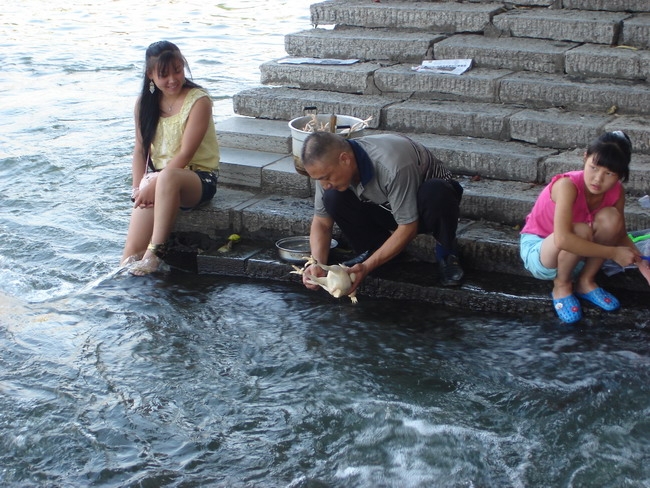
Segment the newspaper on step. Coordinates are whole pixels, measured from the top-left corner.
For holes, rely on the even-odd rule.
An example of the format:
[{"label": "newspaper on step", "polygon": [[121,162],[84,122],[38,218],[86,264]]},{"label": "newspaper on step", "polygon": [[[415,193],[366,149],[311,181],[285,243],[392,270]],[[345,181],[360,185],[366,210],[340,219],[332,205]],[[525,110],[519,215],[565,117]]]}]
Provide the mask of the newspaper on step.
[{"label": "newspaper on step", "polygon": [[470,69],[472,65],[472,59],[451,59],[447,60],[426,60],[422,62],[420,66],[413,67],[412,69],[419,72],[424,72],[440,74],[444,74],[461,75]]}]

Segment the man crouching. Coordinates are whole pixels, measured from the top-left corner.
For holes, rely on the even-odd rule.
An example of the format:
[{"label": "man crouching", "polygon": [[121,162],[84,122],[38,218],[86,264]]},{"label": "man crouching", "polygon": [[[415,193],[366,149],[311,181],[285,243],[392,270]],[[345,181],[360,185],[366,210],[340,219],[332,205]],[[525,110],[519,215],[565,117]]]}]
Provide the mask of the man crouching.
[{"label": "man crouching", "polygon": [[[460,203],[463,191],[461,185],[452,179],[451,173],[427,148],[405,136],[396,134],[377,134],[348,140],[338,134],[327,132],[313,132],[304,141],[301,157],[305,170],[311,178],[317,181],[314,205],[315,209],[310,232],[311,255],[320,263],[327,263],[333,226],[336,223],[350,243],[354,251],[366,259],[351,266],[349,272],[356,274],[353,292],[370,272],[394,258],[420,233],[431,233],[437,241],[435,252],[440,271],[441,284],[445,286],[458,286],[464,274],[457,257],[456,238]],[[322,277],[323,269],[315,267],[306,273]],[[303,279],[305,286],[313,290],[319,288]]]}]

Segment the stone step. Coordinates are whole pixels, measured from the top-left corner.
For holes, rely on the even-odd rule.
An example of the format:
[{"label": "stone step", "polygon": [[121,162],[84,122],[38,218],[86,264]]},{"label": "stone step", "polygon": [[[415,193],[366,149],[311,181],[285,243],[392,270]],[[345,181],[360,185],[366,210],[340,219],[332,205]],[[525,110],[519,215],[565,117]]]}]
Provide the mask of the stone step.
[{"label": "stone step", "polygon": [[[601,113],[573,112],[561,109],[527,109],[514,105],[422,100],[406,100],[360,95],[343,95],[320,91],[308,91],[285,88],[260,88],[242,92],[236,96],[235,109],[237,113],[254,117],[281,118],[293,118],[302,115],[302,108],[306,106],[321,107],[321,113],[336,113],[355,116],[364,119],[372,115],[371,127],[400,132],[422,132],[441,135],[453,135],[502,140],[516,140],[554,149],[582,148],[601,133],[608,130],[624,130],[632,139],[636,153],[650,153],[650,117],[632,116]],[[251,134],[270,132],[265,129],[251,128]],[[341,111],[352,106],[357,107],[353,113]],[[269,107],[261,105],[267,102],[273,106],[274,114]],[[286,147],[287,141],[278,141],[279,146]],[[220,125],[217,130],[221,134],[224,128]],[[243,149],[259,149],[248,146]]]},{"label": "stone step", "polygon": [[[298,198],[281,195],[272,195],[226,188],[220,188],[211,204],[195,211],[181,214],[177,220],[175,231],[190,233],[198,232],[213,239],[222,240],[230,233],[235,232],[241,235],[244,248],[247,242],[272,242],[286,236],[308,235],[313,211],[313,201],[309,198]],[[459,223],[458,233],[459,249],[463,265],[468,275],[494,272],[526,280],[530,275],[523,268],[519,255],[519,229],[514,226],[463,218]],[[408,246],[409,253],[421,261],[419,270],[428,263],[435,262],[434,248],[435,242],[431,236],[420,235]],[[630,272],[625,280],[619,280],[619,288],[643,291],[646,287],[639,278],[638,273]],[[232,272],[251,270],[256,264],[227,263]],[[269,249],[268,253],[258,259],[278,260],[276,249]],[[335,229],[336,236],[345,248],[345,241]],[[288,276],[289,265],[284,263],[283,275]],[[243,249],[243,253],[251,256],[256,252]],[[536,282],[536,286],[543,286],[541,282]]]},{"label": "stone step", "polygon": [[575,79],[568,76],[519,72],[506,77],[501,80],[499,88],[499,100],[504,103],[522,103],[531,108],[561,107],[571,110],[586,110],[594,112],[615,110],[619,113],[640,114],[650,115],[650,86],[646,83],[623,80],[609,81],[593,78]]},{"label": "stone step", "polygon": [[[461,214],[463,218],[475,220],[485,220],[515,227],[522,225],[534,202],[544,185],[510,181],[480,180],[460,178],[464,188],[463,199],[461,205]],[[650,213],[641,207],[636,197],[627,197],[626,202],[626,223],[629,230],[650,229]],[[581,165],[570,169],[580,169]]]},{"label": "stone step", "polygon": [[[630,195],[641,196],[650,192],[650,155],[636,151],[637,141],[648,141],[649,124],[639,124],[639,132],[634,132],[631,121],[626,125],[622,118],[605,125],[601,125],[599,130],[581,130],[580,120],[576,119],[563,127],[568,133],[577,132],[584,136],[584,141],[576,149],[560,152],[556,149],[484,138],[416,133],[406,130],[394,130],[390,131],[406,133],[433,151],[454,173],[491,179],[541,183],[549,181],[554,174],[579,169],[582,165],[582,155],[587,145],[592,139],[606,130],[624,130],[630,135],[635,149],[632,160],[630,179],[625,185]],[[304,177],[296,173],[293,164],[291,134],[286,121],[273,121],[234,116],[234,121],[228,120],[218,126],[219,138],[222,149],[221,181],[228,184],[245,186],[268,191],[280,189],[288,194],[303,196],[310,194],[310,185],[305,184]],[[559,118],[557,113],[548,112],[546,122],[535,119],[539,112],[523,111],[510,117],[510,124],[515,131],[521,124],[521,132],[531,135],[547,122],[552,130],[553,117]],[[258,134],[271,123],[276,127],[277,142],[269,142],[269,146],[287,148],[283,153],[260,152],[257,157],[254,151],[260,151]],[[221,131],[234,127],[238,132],[224,136]],[[458,127],[453,120],[440,115],[443,125],[447,119],[449,124]],[[237,141],[237,147],[227,147],[230,140]],[[367,128],[365,134],[381,132]],[[475,124],[486,124],[476,117]],[[558,134],[563,128],[560,123],[557,127]],[[525,120],[529,121],[530,129],[526,128]],[[427,123],[426,119],[418,119],[422,123]],[[435,113],[429,116],[436,119]],[[544,138],[552,137],[547,133]]]},{"label": "stone step", "polygon": [[631,20],[633,16],[625,12],[615,12],[593,11],[558,9],[558,10],[533,8],[534,9],[514,9],[494,16],[493,25],[499,30],[515,37],[537,38],[610,45],[614,45],[626,36],[620,34],[624,29],[624,22]]},{"label": "stone step", "polygon": [[[429,148],[456,175],[466,189],[462,209],[463,216],[472,219],[483,219],[513,225],[521,223],[542,187],[555,174],[582,168],[582,149],[561,153],[532,147],[528,145],[458,137],[408,134]],[[247,188],[252,191],[304,198],[309,198],[313,193],[314,181],[295,172],[292,155],[221,147],[222,159],[220,170],[220,184],[238,188]],[[630,180],[625,185],[630,195],[628,199],[628,221],[635,229],[650,228],[650,215],[638,205],[638,197],[650,191],[650,156],[634,156],[631,168]],[[254,121],[247,119],[248,125]]]},{"label": "stone step", "polygon": [[385,65],[378,62],[367,62],[344,65],[296,64],[283,64],[274,60],[263,63],[260,67],[262,84],[299,88],[309,90],[334,90],[340,93],[363,94],[377,94],[381,93],[373,85],[373,75]]},{"label": "stone step", "polygon": [[365,0],[334,0],[311,5],[311,19],[313,26],[328,25],[380,28],[415,29],[439,33],[482,33],[490,30],[490,25],[502,32],[517,37],[528,37],[610,45],[621,43],[648,49],[648,20],[646,16],[650,10],[645,0],[564,0],[562,9],[544,8],[557,6],[557,2],[545,0],[520,0],[514,3],[525,7],[505,11],[504,4],[492,3],[419,2],[395,1],[369,2]]},{"label": "stone step", "polygon": [[[220,148],[225,148],[276,153],[284,155],[292,153],[292,139],[289,124],[286,120],[272,120],[241,116],[236,115],[221,122],[216,126]],[[264,143],[259,143],[261,138]]]},{"label": "stone step", "polygon": [[509,37],[493,38],[481,35],[471,34],[457,34],[434,44],[434,59],[473,59],[474,66],[519,71],[523,70],[550,73],[564,73],[565,67],[565,57],[568,52],[578,46],[578,43]]},{"label": "stone step", "polygon": [[258,151],[266,153],[279,153],[284,154],[291,153],[291,139],[287,121],[283,120],[256,119],[251,117],[235,116],[219,122],[217,126],[217,132],[220,147]]},{"label": "stone step", "polygon": [[595,10],[623,12],[647,12],[649,8],[647,0],[563,0],[562,5],[566,9],[589,10]]},{"label": "stone step", "polygon": [[434,59],[459,59],[472,58],[476,67],[500,68],[516,71],[528,71],[560,74],[565,73],[569,75],[596,78],[611,78],[633,80],[650,80],[650,51],[626,46],[608,46],[597,44],[582,44],[541,39],[515,38],[511,37],[493,38],[472,34],[457,34],[434,44]]},{"label": "stone step", "polygon": [[514,115],[523,110],[519,107],[485,103],[421,100],[405,100],[407,101],[387,105],[383,112],[381,128],[389,131],[463,136],[507,141],[511,139],[510,128],[510,121]]},{"label": "stone step", "polygon": [[[583,44],[543,39],[504,37],[495,38],[474,34],[458,34],[447,37],[442,35],[386,30],[352,28],[331,30],[317,29],[286,35],[285,40],[286,50],[289,55],[295,57],[349,59],[359,59],[363,61],[389,60],[394,62],[419,64],[425,59],[472,59],[475,67],[554,73],[597,78],[616,78],[632,80],[650,80],[650,51],[626,46],[607,46],[600,44]],[[359,91],[358,84],[352,91]]]},{"label": "stone step", "polygon": [[526,72],[514,72],[504,69],[474,68],[459,76],[414,71],[409,63],[381,66],[377,63],[362,63],[346,66],[291,64],[279,64],[274,60],[261,65],[262,83],[298,88],[306,90],[331,90],[335,87],[337,92],[389,96],[395,98],[413,98],[514,104],[534,108],[562,107],[571,110],[582,110],[605,113],[610,109],[629,114],[650,114],[650,84],[640,81],[574,77],[566,75]]},{"label": "stone step", "polygon": [[[644,49],[650,49],[650,13],[643,13],[628,19],[624,22],[624,28],[622,38],[622,44]],[[650,9],[646,6],[646,12]]]},{"label": "stone step", "polygon": [[650,80],[650,50],[631,49],[621,46],[616,47],[590,44],[585,44],[567,52],[565,58],[565,72],[569,75],[591,77],[601,77],[634,80]]},{"label": "stone step", "polygon": [[308,178],[296,173],[293,158],[290,154],[269,153],[250,150],[220,147],[221,159],[219,174],[219,183],[233,187],[300,197],[306,197],[312,194],[312,183]]},{"label": "stone step", "polygon": [[454,135],[507,141],[511,140],[527,142],[541,147],[559,149],[582,148],[603,132],[613,130],[623,130],[632,138],[635,153],[650,153],[650,117],[597,114],[585,112],[573,112],[557,109],[523,109],[517,106],[480,103],[419,100],[408,100],[403,102],[392,104],[383,110],[382,129],[400,132],[421,132],[440,135]]},{"label": "stone step", "polygon": [[[558,154],[558,150],[536,147],[528,144],[462,137],[410,133],[408,135],[433,151],[447,166],[453,173],[484,178],[528,182],[542,181],[541,176],[544,172],[543,163],[547,158]],[[222,147],[221,181],[229,184],[238,185],[267,190],[263,185],[264,179],[263,173],[269,165],[278,163],[283,159],[283,155],[272,153],[260,153],[260,157],[255,159],[254,151]],[[294,159],[284,155],[291,161],[290,165],[285,162],[290,174]],[[378,132],[368,129],[364,133],[368,135]],[[302,184],[296,185],[287,183],[302,189]]]},{"label": "stone step", "polygon": [[498,180],[525,182],[533,182],[540,181],[540,170],[545,159],[557,154],[556,150],[535,147],[527,144],[452,136],[442,136],[427,134],[406,134],[428,148],[455,174]]},{"label": "stone step", "polygon": [[310,5],[311,17],[311,22],[314,26],[333,25],[390,29],[417,29],[440,33],[471,32],[482,32],[485,26],[491,21],[493,16],[503,10],[503,4],[496,3],[419,2],[382,0],[381,2],[373,2],[369,0],[333,0]]},{"label": "stone step", "polygon": [[246,116],[264,119],[273,119],[290,120],[304,115],[304,108],[309,107],[316,107],[318,113],[325,114],[339,114],[353,116],[365,120],[372,117],[369,123],[369,128],[379,128],[382,110],[385,106],[405,100],[407,96],[388,96],[370,95],[364,96],[330,91],[302,90],[283,87],[260,87],[241,91],[233,96],[233,108],[236,114]]},{"label": "stone step", "polygon": [[[371,273],[366,277],[357,294],[362,305],[373,299],[406,300],[415,300],[451,310],[473,311],[511,315],[522,320],[531,315],[538,319],[543,318],[554,324],[558,323],[550,297],[551,283],[537,280],[528,275],[515,276],[495,271],[475,270],[467,267],[471,263],[463,262],[467,269],[461,287],[446,288],[439,285],[436,264],[419,261],[411,256],[401,256]],[[275,281],[309,294],[301,285],[301,278],[290,272],[294,270],[289,263],[280,260],[273,243],[247,240],[245,236],[243,241],[227,253],[212,252],[196,254],[195,271],[200,274],[214,274],[234,279]],[[588,304],[584,306],[581,327],[618,327],[622,324],[643,324],[647,311],[647,284],[641,281],[636,271],[630,271],[607,278],[599,277],[599,282],[620,299],[622,306],[616,313],[608,313]],[[472,250],[478,261],[495,262],[489,246],[490,235],[485,234],[492,229],[477,229],[478,238],[469,244],[481,246],[478,251],[488,250],[483,255]],[[350,306],[348,299],[325,298],[333,304],[345,308]],[[345,250],[335,249],[332,254],[332,263],[347,255]],[[488,245],[482,246],[487,237]]]},{"label": "stone step", "polygon": [[434,43],[444,39],[445,35],[419,31],[415,32],[402,29],[337,28],[332,30],[319,28],[306,30],[291,34],[285,35],[285,49],[288,55],[294,57],[349,59],[359,59],[364,61],[383,60],[389,60],[404,63],[408,62],[419,63],[423,60],[431,57],[432,47]]}]

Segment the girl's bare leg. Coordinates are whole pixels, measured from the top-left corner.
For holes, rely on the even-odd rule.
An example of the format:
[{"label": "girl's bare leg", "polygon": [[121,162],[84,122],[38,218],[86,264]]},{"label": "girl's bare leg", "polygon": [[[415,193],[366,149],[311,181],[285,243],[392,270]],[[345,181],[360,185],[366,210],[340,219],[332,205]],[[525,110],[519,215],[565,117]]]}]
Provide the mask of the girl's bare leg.
[{"label": "girl's bare leg", "polygon": [[[593,241],[600,244],[609,246],[622,245],[625,241],[625,230],[622,216],[616,208],[612,207],[607,207],[598,213],[593,223]],[[577,279],[576,288],[577,292],[585,294],[599,287],[594,279],[601,268],[604,261],[604,258],[587,258],[583,269]]]},{"label": "girl's bare leg", "polygon": [[[543,265],[549,268],[557,268],[557,275],[554,281],[552,296],[556,299],[564,298],[573,294],[573,271],[583,257],[558,249],[555,245],[553,233],[543,241],[540,257]],[[587,224],[574,224],[574,232],[584,239],[590,240],[594,237],[591,229]]]},{"label": "girl's bare leg", "polygon": [[566,297],[573,294],[573,271],[580,261],[582,257],[565,251],[560,251],[558,258],[557,275],[554,281],[553,298],[557,299]]}]

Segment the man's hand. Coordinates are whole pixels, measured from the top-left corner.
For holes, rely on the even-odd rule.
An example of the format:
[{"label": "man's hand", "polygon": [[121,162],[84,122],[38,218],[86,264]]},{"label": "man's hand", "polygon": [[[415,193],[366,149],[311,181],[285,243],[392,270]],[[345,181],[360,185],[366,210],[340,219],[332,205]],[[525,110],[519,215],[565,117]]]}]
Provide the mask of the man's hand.
[{"label": "man's hand", "polygon": [[348,269],[348,274],[354,273],[355,277],[350,290],[348,294],[350,294],[354,292],[369,273],[370,273],[371,269],[363,262],[355,265]]},{"label": "man's hand", "polygon": [[308,282],[309,278],[313,276],[314,277],[318,277],[325,276],[326,273],[320,266],[312,264],[302,271],[302,279],[303,283],[308,289],[315,290],[319,290],[320,286]]}]

